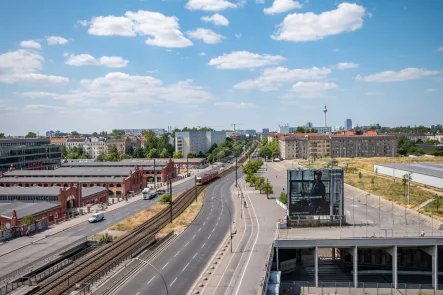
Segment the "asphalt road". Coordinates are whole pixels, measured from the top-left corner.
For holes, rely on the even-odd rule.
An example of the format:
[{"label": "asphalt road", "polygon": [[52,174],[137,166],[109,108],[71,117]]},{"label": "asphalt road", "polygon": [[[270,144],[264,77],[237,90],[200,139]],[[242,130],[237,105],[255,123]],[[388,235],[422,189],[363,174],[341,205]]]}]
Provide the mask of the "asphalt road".
[{"label": "asphalt road", "polygon": [[[149,200],[142,200],[140,195],[140,200],[129,203],[115,211],[105,212],[105,220],[97,223],[83,223],[61,232],[34,244],[23,248],[4,256],[0,257],[0,276],[5,275],[54,251],[65,248],[70,244],[83,237],[91,236],[104,230],[114,224],[118,223],[126,218],[154,205],[158,202],[159,197]],[[194,186],[194,179],[192,178],[172,188],[173,194],[177,194]],[[209,171],[220,170],[220,166],[215,166]],[[198,175],[203,173],[198,173]]]},{"label": "asphalt road", "polygon": [[[208,187],[203,207],[194,222],[165,249],[157,256],[150,261],[161,273],[166,281],[169,294],[174,295],[182,295],[187,293],[197,280],[219,246],[225,239],[229,232],[231,218],[228,209],[228,207],[233,217],[235,213],[230,189],[235,179],[235,173],[232,173],[224,178],[215,182]],[[147,265],[123,285],[114,294],[124,295],[129,294],[139,295],[146,294],[166,294],[166,288],[161,278],[151,266]]]}]

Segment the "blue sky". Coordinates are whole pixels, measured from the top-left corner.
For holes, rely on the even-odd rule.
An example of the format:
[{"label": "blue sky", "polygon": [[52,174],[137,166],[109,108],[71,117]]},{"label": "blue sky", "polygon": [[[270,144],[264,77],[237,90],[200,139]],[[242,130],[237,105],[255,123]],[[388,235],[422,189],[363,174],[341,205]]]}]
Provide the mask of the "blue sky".
[{"label": "blue sky", "polygon": [[237,128],[260,129],[266,127],[277,129],[278,124],[303,125],[307,120],[321,126],[323,122],[323,104],[328,106],[328,126],[341,126],[347,117],[357,124],[364,125],[376,122],[388,126],[443,123],[442,115],[443,69],[442,1],[384,1],[380,0],[349,2],[318,0],[303,1],[285,0],[165,0],[125,1],[117,0],[35,1],[5,0],[0,2],[0,95],[1,133],[18,135],[31,131],[42,133],[50,129],[89,132],[119,128],[150,128],[172,126],[212,126],[216,129],[230,128],[232,123],[243,123]]}]

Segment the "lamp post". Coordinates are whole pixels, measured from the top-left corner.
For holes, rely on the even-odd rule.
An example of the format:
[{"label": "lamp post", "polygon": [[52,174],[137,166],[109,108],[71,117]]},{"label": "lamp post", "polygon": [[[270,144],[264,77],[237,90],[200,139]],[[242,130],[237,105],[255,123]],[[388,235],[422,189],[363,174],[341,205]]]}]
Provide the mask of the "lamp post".
[{"label": "lamp post", "polygon": [[353,235],[354,237],[355,221],[355,214],[354,210],[355,206],[355,197],[357,197],[361,195],[366,194],[366,221],[368,224],[367,213],[367,196],[369,195],[371,195],[365,192],[355,195],[353,195],[352,215],[353,217]]},{"label": "lamp post", "polygon": [[231,243],[230,247],[231,253],[233,253],[232,238],[233,240],[232,225],[233,221],[232,219],[232,215],[230,210],[228,206],[221,200],[219,200],[227,209],[230,216],[230,245]]},{"label": "lamp post", "polygon": [[151,266],[160,276],[163,281],[164,285],[165,285],[166,293],[168,295],[169,295],[167,284],[163,276],[159,270],[149,262],[141,259],[137,257],[132,259],[138,260],[147,265]]},{"label": "lamp post", "polygon": [[238,166],[237,168],[237,156],[236,159],[236,169],[235,170],[236,174],[235,172],[236,176],[236,181],[235,186],[238,187],[237,180],[238,176],[237,171]]}]

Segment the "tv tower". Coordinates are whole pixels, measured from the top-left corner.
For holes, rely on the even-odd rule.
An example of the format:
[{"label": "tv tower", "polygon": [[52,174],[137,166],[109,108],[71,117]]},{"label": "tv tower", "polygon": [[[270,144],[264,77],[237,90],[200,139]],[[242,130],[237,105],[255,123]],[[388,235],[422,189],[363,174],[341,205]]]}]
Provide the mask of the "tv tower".
[{"label": "tv tower", "polygon": [[327,116],[327,110],[326,103],[323,110],[324,114],[324,127],[327,127],[326,114]]}]

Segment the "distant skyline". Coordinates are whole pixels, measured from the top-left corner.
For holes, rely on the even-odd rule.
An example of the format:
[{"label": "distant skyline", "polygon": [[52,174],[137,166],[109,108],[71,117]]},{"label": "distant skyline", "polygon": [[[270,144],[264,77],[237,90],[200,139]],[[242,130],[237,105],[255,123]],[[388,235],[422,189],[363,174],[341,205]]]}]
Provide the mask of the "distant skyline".
[{"label": "distant skyline", "polygon": [[243,123],[238,128],[260,130],[264,128],[278,129],[278,125],[302,126],[309,120],[315,126],[323,126],[323,107],[326,102],[328,127],[343,126],[345,119],[351,118],[354,126],[376,123],[389,127],[441,124],[443,104],[443,37],[439,28],[443,27],[443,1],[417,0],[394,1],[364,0],[353,2],[330,0],[156,0],[142,1],[99,0],[93,1],[79,0],[68,3],[54,0],[40,1],[0,1],[0,99],[1,133],[20,136],[30,131],[43,133],[54,128],[68,132],[75,131],[86,133],[103,130],[176,126],[183,127],[208,126],[218,130],[231,128],[231,123]]}]

